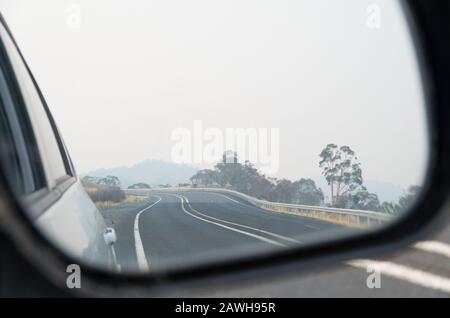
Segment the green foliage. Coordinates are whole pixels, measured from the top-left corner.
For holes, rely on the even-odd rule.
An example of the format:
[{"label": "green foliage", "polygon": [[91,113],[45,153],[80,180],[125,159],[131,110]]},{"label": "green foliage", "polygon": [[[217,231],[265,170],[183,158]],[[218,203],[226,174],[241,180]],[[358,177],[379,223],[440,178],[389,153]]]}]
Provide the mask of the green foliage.
[{"label": "green foliage", "polygon": [[131,185],[127,188],[130,189],[149,189],[151,188],[150,185],[149,185],[145,183],[137,183],[132,185]]},{"label": "green foliage", "polygon": [[212,170],[208,169],[202,169],[204,170],[200,170],[190,178],[190,181],[194,184],[201,184],[206,186],[211,185],[215,185],[219,184],[219,176],[217,172],[217,171]]},{"label": "green foliage", "polygon": [[82,181],[93,184],[105,187],[116,187],[120,188],[121,187],[121,183],[118,177],[109,175],[109,176],[101,178],[97,177],[89,176],[85,176],[82,180]]},{"label": "green foliage", "polygon": [[324,197],[322,190],[319,188],[317,188],[314,181],[310,179],[301,179],[292,183],[290,180],[284,179],[280,180],[276,180],[276,185],[274,189],[271,194],[271,200],[277,202],[296,204],[309,205],[323,205]]},{"label": "green foliage", "polygon": [[310,179],[302,179],[294,182],[293,185],[295,189],[295,194],[291,202],[295,204],[316,205],[323,205],[324,201],[324,195],[321,189],[316,187],[316,185],[314,181]]},{"label": "green foliage", "polygon": [[409,187],[407,193],[399,198],[398,202],[383,202],[381,206],[380,210],[386,213],[392,214],[396,214],[404,212],[408,209],[414,204],[422,189],[420,186],[414,185]]},{"label": "green foliage", "polygon": [[190,179],[194,186],[219,186],[229,188],[242,193],[258,198],[277,202],[301,204],[314,205],[322,205],[324,198],[322,190],[317,188],[313,180],[309,179],[302,179],[294,182],[284,179],[279,180],[275,179],[269,179],[258,171],[253,164],[247,161],[243,164],[239,163],[237,159],[229,163],[225,160],[216,164],[213,170],[209,169],[200,170],[194,175]]},{"label": "green foliage", "polygon": [[347,201],[346,208],[355,209],[374,211],[378,211],[380,207],[380,203],[378,197],[375,193],[369,193],[366,189],[362,189],[353,194],[350,194],[345,197]]},{"label": "green foliage", "polygon": [[321,158],[319,165],[322,169],[322,173],[325,177],[327,182],[330,187],[331,203],[333,206],[338,205],[342,205],[344,201],[348,201],[347,195],[360,189],[364,190],[362,187],[363,182],[361,165],[355,155],[355,152],[348,146],[343,146],[339,147],[334,144],[329,144],[320,152],[319,157]]}]

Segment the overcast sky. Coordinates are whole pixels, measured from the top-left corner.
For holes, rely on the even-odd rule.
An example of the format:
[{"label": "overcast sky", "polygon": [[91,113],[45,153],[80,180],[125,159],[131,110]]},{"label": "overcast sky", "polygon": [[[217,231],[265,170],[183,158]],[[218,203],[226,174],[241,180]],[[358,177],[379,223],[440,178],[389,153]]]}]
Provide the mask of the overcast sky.
[{"label": "overcast sky", "polygon": [[[159,159],[171,161],[171,152],[174,145],[171,135],[176,128],[183,127],[193,130],[194,120],[202,120],[204,127],[229,128],[278,128],[280,136],[279,168],[275,176],[295,179],[320,175],[318,154],[326,144],[348,145],[355,150],[362,164],[364,178],[406,186],[421,183],[427,159],[427,151],[424,101],[416,58],[406,23],[399,6],[395,1],[239,0],[188,0],[135,1],[93,0],[77,1],[51,0],[0,0],[0,9],[10,26],[49,104],[79,172],[102,168],[134,164],[145,159]],[[381,10],[380,29],[368,27],[367,20],[377,13],[369,4],[377,4]]]}]

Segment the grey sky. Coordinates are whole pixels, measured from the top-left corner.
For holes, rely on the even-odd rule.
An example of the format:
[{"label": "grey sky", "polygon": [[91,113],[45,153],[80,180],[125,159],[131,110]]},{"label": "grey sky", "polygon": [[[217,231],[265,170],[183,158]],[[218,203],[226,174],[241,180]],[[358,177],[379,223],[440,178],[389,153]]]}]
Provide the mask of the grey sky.
[{"label": "grey sky", "polygon": [[[404,186],[421,183],[427,158],[426,132],[423,96],[415,57],[407,27],[398,5],[393,1],[366,1],[230,0],[224,1],[202,0],[127,1],[101,0],[67,1],[0,0],[0,9],[8,22],[47,99],[65,139],[79,172],[85,172],[96,168],[128,165],[150,158],[171,161],[171,133],[177,126],[192,129],[194,120],[202,120],[205,127],[280,128],[280,168],[276,176],[293,179],[320,175],[318,153],[329,142],[349,145],[357,152],[366,179],[388,182]],[[381,29],[367,28],[368,5],[376,3],[381,9]],[[81,11],[80,28],[70,28],[71,4],[79,4]]]}]

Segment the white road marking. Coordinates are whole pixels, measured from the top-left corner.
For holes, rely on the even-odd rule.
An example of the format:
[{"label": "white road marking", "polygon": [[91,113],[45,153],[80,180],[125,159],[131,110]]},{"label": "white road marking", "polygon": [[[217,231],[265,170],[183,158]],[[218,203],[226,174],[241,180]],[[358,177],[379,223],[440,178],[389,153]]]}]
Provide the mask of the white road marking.
[{"label": "white road marking", "polygon": [[354,267],[367,269],[369,268],[377,270],[382,274],[415,284],[423,287],[441,291],[443,292],[450,293],[450,279],[448,278],[429,273],[424,271],[386,261],[380,261],[365,259],[355,260],[347,262],[347,264]]},{"label": "white road marking", "polygon": [[190,208],[197,213],[205,217],[221,222],[237,226],[248,229],[268,235],[293,243],[299,244],[303,244],[303,243],[297,240],[281,235],[271,232],[256,228],[241,224],[232,222],[206,215],[193,208],[189,201],[187,197],[183,196]]},{"label": "white road marking", "polygon": [[304,226],[311,229],[317,230],[321,229],[317,227],[311,225],[303,224],[303,226]]},{"label": "white road marking", "polygon": [[450,245],[442,242],[436,241],[423,241],[415,244],[414,247],[420,250],[441,255],[450,258]]},{"label": "white road marking", "polygon": [[231,201],[241,205],[248,208],[249,207],[258,208],[258,207],[252,204],[247,204],[243,203],[231,198],[224,194],[212,192],[208,192],[206,193],[213,194],[219,196],[221,196]]},{"label": "white road marking", "polygon": [[154,195],[151,195],[159,199],[158,200],[149,206],[143,209],[137,213],[135,218],[134,225],[134,231],[135,247],[138,265],[138,267],[141,272],[145,272],[149,271],[149,266],[145,253],[142,241],[139,230],[139,219],[141,214],[146,211],[153,207],[155,205],[162,200],[162,198],[158,196]]},{"label": "white road marking", "polygon": [[[243,203],[238,201],[231,198],[226,195],[220,193],[208,192],[216,195],[225,197],[227,199],[244,206],[248,207],[249,205],[247,205]],[[315,226],[304,224],[302,225],[304,226],[311,229],[318,230],[321,228]],[[250,206],[255,208],[259,208],[255,206],[251,205]]]},{"label": "white road marking", "polygon": [[254,234],[244,231],[227,226],[198,216],[187,211],[184,206],[184,198],[181,196],[173,194],[168,194],[179,198],[181,201],[181,206],[183,211],[187,214],[193,217],[208,223],[210,223],[223,228],[239,233],[252,237],[270,244],[276,245],[277,246],[286,247],[286,245],[270,239]]},{"label": "white road marking", "polygon": [[[378,270],[382,274],[430,289],[441,291],[446,293],[450,293],[450,278],[444,277],[421,270],[387,261],[381,261],[366,259],[358,259],[346,262],[346,264],[356,268],[361,268],[365,269],[370,268]],[[274,245],[286,247],[286,245],[270,239],[218,223],[204,218],[215,219],[221,222],[231,224],[242,227],[247,228],[277,237],[282,238],[284,237],[277,234],[235,223],[215,218],[204,214],[198,211],[191,206],[187,198],[179,195],[169,194],[180,199],[182,208],[184,212],[193,217],[208,223],[255,238]],[[421,250],[445,256],[450,258],[450,245],[436,241],[424,241],[415,244],[414,247]],[[147,263],[140,238],[139,231],[137,229],[138,240],[136,237],[136,228],[138,225],[138,218],[141,213],[149,209],[160,201],[160,196],[158,201],[138,213],[135,222],[135,242],[140,241],[140,245],[142,249],[141,253],[146,264]],[[186,210],[184,206],[184,200],[188,204],[190,208],[198,214],[204,216],[205,218],[193,214]],[[243,204],[228,197],[223,195],[227,199],[243,205]],[[138,245],[136,242],[136,252],[138,255]]]},{"label": "white road marking", "polygon": [[209,192],[212,194],[213,194],[225,197],[227,199],[232,201],[233,202],[243,205],[246,205],[244,204],[243,203],[229,197],[223,194],[219,193]]}]

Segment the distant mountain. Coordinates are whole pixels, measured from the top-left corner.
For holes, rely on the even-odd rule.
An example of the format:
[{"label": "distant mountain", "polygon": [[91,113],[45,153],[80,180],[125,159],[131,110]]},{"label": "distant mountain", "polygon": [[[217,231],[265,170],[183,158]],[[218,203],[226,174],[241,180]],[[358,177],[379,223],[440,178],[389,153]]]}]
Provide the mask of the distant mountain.
[{"label": "distant mountain", "polygon": [[100,169],[81,174],[82,177],[87,175],[97,177],[105,177],[109,175],[115,176],[119,178],[121,182],[121,186],[124,188],[137,183],[146,183],[152,186],[157,186],[161,184],[165,184],[176,185],[180,183],[188,183],[190,177],[196,173],[198,169],[189,166],[158,160],[146,160],[129,167],[124,166],[106,169]]},{"label": "distant mountain", "polygon": [[[376,193],[380,201],[380,202],[387,201],[387,202],[398,201],[399,197],[403,195],[406,191],[405,189],[397,185],[389,183],[379,181],[369,180],[365,180],[364,184],[369,192]],[[329,193],[329,188],[324,177],[322,176],[312,178],[315,182],[317,187],[321,188],[326,198],[329,198],[330,194]]]}]

